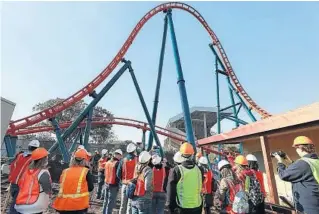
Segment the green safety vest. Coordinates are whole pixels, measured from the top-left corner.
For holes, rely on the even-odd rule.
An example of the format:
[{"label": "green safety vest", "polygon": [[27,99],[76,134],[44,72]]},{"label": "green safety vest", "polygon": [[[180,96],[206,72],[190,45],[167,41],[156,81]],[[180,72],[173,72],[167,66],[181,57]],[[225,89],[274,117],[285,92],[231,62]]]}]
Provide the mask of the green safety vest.
[{"label": "green safety vest", "polygon": [[319,184],[319,159],[315,159],[303,157],[303,158],[300,159],[302,160],[309,164],[310,167],[312,171],[314,177],[318,184]]},{"label": "green safety vest", "polygon": [[201,191],[202,187],[202,177],[200,169],[195,165],[195,167],[191,169],[187,169],[187,168],[180,165],[178,165],[179,170],[181,175],[181,177],[177,184],[177,195],[176,202],[177,200],[177,205],[182,208],[193,208],[200,207],[202,203]]}]

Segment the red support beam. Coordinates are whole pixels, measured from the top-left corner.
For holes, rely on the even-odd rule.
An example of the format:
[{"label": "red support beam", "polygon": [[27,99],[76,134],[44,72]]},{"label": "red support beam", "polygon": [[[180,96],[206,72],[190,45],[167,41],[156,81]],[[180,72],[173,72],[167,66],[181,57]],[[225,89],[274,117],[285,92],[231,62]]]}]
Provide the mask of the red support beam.
[{"label": "red support beam", "polygon": [[260,136],[260,139],[261,145],[264,161],[264,163],[266,171],[268,184],[269,190],[269,197],[270,203],[279,204],[279,200],[278,195],[276,184],[273,167],[272,161],[270,155],[270,151],[268,139],[266,136]]}]

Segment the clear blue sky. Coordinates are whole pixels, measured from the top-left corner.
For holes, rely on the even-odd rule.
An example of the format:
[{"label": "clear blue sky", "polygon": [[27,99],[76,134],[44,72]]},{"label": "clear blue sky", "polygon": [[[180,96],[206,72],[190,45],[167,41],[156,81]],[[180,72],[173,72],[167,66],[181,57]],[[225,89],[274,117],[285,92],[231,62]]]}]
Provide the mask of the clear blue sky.
[{"label": "clear blue sky", "polygon": [[[91,80],[111,61],[139,19],[150,9],[158,4],[158,2],[43,2],[4,2],[2,6],[1,95],[17,103],[13,119],[17,119],[31,114],[33,105],[51,98],[59,97],[64,98],[72,94]],[[261,106],[272,113],[281,113],[319,100],[319,12],[319,2],[188,2],[201,13],[220,39],[241,82],[252,98]],[[216,106],[215,78],[213,74],[213,56],[208,47],[210,40],[207,33],[193,17],[182,11],[173,11],[173,15],[184,73],[190,106]],[[149,21],[140,33],[125,57],[131,60],[147,104],[152,109],[163,26],[163,14],[159,14]],[[146,121],[133,84],[127,72],[101,101],[100,105],[112,111],[116,116],[133,118]],[[178,88],[176,84],[176,73],[170,37],[168,37],[158,115],[158,125],[165,126],[169,118],[181,112]],[[115,130],[120,139],[141,140],[141,132],[131,128],[117,128]],[[225,82],[221,80],[221,88],[222,106],[229,103]]]}]

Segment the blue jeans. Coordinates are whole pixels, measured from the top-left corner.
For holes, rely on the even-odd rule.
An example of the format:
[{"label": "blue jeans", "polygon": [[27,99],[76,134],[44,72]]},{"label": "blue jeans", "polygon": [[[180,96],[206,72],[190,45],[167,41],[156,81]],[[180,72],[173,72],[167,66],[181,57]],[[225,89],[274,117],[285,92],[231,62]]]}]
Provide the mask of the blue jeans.
[{"label": "blue jeans", "polygon": [[119,214],[132,214],[131,202],[132,200],[127,198],[126,193],[127,186],[126,184],[122,184],[121,191],[121,203],[120,207]]},{"label": "blue jeans", "polygon": [[99,199],[103,200],[104,198],[104,189],[103,187],[105,183],[104,178],[105,180],[104,172],[99,172],[98,175],[98,184],[97,195],[97,199]]},{"label": "blue jeans", "polygon": [[105,184],[105,193],[103,207],[103,214],[112,214],[112,212],[116,204],[116,201],[119,188],[118,186],[114,186],[107,184]]},{"label": "blue jeans", "polygon": [[164,214],[164,210],[166,199],[166,193],[164,192],[155,192],[153,193],[152,204],[152,213],[155,214]]},{"label": "blue jeans", "polygon": [[19,186],[16,184],[11,184],[10,191],[10,192],[12,199],[12,203],[11,201],[10,208],[8,214],[17,214],[19,213],[15,210],[14,206],[16,202],[16,199],[18,195],[19,191]]},{"label": "blue jeans", "polygon": [[151,214],[152,212],[152,201],[151,199],[135,198],[133,199],[132,200],[132,214]]}]

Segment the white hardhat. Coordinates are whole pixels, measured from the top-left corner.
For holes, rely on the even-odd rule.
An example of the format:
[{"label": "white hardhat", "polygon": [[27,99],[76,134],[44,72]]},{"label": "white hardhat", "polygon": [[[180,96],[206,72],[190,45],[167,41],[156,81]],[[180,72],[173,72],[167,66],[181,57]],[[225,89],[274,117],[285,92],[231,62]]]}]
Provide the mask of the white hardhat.
[{"label": "white hardhat", "polygon": [[181,153],[179,152],[180,151],[176,152],[173,158],[174,162],[179,163],[180,163],[184,162],[185,158],[183,158]]},{"label": "white hardhat", "polygon": [[246,157],[247,160],[250,161],[256,161],[257,163],[257,159],[256,156],[252,155],[253,154],[248,154]]},{"label": "white hardhat", "polygon": [[127,153],[131,153],[135,151],[136,149],[136,144],[132,143],[130,143],[127,147]]},{"label": "white hardhat", "polygon": [[208,160],[207,157],[203,156],[201,157],[200,157],[198,161],[200,164],[207,165],[208,164]]},{"label": "white hardhat", "polygon": [[114,151],[114,155],[116,152],[118,154],[123,155],[123,153],[121,149],[118,149]]},{"label": "white hardhat", "polygon": [[104,155],[108,153],[108,150],[106,149],[102,149],[101,153],[103,154],[101,155]]},{"label": "white hardhat", "polygon": [[153,165],[157,165],[161,163],[161,157],[157,155],[153,155],[152,158],[152,163]]},{"label": "white hardhat", "polygon": [[139,162],[142,164],[147,163],[151,158],[151,157],[150,153],[146,151],[142,151],[139,156]]},{"label": "white hardhat", "polygon": [[7,175],[11,174],[10,173],[10,168],[8,164],[3,164],[1,167],[1,173]]},{"label": "white hardhat", "polygon": [[84,149],[86,148],[82,145],[79,145],[77,149]]},{"label": "white hardhat", "polygon": [[231,164],[226,160],[221,160],[218,164],[218,169],[221,170],[224,166],[229,165]]},{"label": "white hardhat", "polygon": [[33,147],[38,147],[36,148],[40,147],[40,142],[37,140],[33,140],[27,145]]}]

